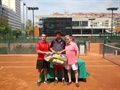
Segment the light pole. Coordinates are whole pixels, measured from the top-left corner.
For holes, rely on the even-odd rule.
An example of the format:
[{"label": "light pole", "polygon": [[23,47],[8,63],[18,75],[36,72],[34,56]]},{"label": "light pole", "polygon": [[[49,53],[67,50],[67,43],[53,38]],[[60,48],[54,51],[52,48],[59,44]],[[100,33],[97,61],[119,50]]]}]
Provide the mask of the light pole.
[{"label": "light pole", "polygon": [[26,4],[26,23],[28,19],[28,9]]},{"label": "light pole", "polygon": [[113,11],[118,10],[118,8],[116,7],[110,7],[112,8],[107,8],[107,10],[111,10],[112,11],[111,22],[111,40],[112,38],[113,26]]},{"label": "light pole", "polygon": [[24,7],[24,6],[27,4],[23,3],[23,31],[25,28],[25,18]]},{"label": "light pole", "polygon": [[95,18],[91,18],[89,19],[91,22],[91,26],[90,24],[91,28],[91,37],[93,34],[93,20],[95,20]]},{"label": "light pole", "polygon": [[32,10],[33,16],[33,42],[34,40],[34,10],[38,10],[40,8],[36,7],[28,7],[28,10]]},{"label": "light pole", "polygon": [[81,24],[81,36],[82,38],[82,33],[83,35],[82,30],[82,20],[80,24]]}]

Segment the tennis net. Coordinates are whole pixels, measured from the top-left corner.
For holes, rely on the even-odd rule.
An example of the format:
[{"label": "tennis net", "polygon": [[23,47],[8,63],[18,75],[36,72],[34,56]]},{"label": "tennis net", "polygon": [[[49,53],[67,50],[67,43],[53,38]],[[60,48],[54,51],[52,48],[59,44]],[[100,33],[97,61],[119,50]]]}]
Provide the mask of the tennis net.
[{"label": "tennis net", "polygon": [[120,66],[120,48],[106,44],[104,44],[103,57],[108,60]]}]

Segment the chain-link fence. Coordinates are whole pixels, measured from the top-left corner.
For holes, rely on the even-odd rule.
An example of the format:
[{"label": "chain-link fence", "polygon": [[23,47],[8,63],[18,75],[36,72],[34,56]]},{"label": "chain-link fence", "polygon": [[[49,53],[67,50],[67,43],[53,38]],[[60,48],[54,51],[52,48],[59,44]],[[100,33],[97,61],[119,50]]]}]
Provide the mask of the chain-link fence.
[{"label": "chain-link fence", "polygon": [[[33,41],[33,38],[29,38],[31,37],[27,38],[21,38],[9,40],[0,40],[0,54],[35,54],[36,52],[35,48],[36,44],[41,38],[39,37],[40,38],[35,38]],[[51,42],[53,38],[47,38],[47,41],[50,42]]]},{"label": "chain-link fence", "polygon": [[[0,39],[0,54],[32,54],[36,53],[35,48],[36,43],[42,38],[38,37],[34,39],[32,38],[34,37],[29,37],[25,38],[23,37],[19,37],[21,38],[13,39],[8,39],[10,40],[4,39]],[[74,37],[74,41],[76,42],[79,48],[79,51],[80,49],[79,45],[80,46],[81,44],[81,46],[84,50],[81,52],[85,51],[83,52],[86,53],[88,52],[86,51],[90,49],[90,43],[96,42],[103,43],[105,41],[109,43],[110,44],[112,44],[120,42],[120,40],[118,39],[113,38],[112,40],[109,40],[104,37],[98,37],[88,38]],[[47,37],[47,41],[50,42],[56,37]]]}]

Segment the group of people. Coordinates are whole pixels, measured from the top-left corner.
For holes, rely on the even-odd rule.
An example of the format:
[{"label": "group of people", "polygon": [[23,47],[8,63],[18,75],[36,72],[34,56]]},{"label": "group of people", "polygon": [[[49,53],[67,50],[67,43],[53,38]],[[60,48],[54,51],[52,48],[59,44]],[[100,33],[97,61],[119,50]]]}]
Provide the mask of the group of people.
[{"label": "group of people", "polygon": [[[38,75],[39,73],[38,77],[37,84],[39,87],[41,83],[41,79],[40,77],[42,69],[44,69],[44,83],[49,84],[49,82],[47,80],[47,69],[49,65],[49,62],[48,62],[44,60],[44,56],[50,54],[51,52],[59,54],[66,54],[68,60],[67,61],[67,65],[65,67],[61,65],[59,65],[53,64],[54,69],[55,73],[55,77],[54,82],[56,85],[58,82],[58,69],[61,69],[62,75],[62,83],[65,83],[68,85],[70,85],[72,83],[71,76],[71,67],[72,69],[75,73],[75,83],[76,87],[79,87],[78,78],[78,63],[79,53],[77,45],[73,42],[71,37],[68,35],[65,36],[65,41],[63,38],[62,40],[61,34],[62,33],[58,31],[57,33],[56,31],[56,38],[52,41],[50,45],[49,46],[49,42],[46,41],[46,34],[42,34],[41,39],[36,45],[36,51],[38,55],[37,60],[36,69],[38,69]],[[68,77],[69,81],[66,83],[65,80],[64,72],[64,68],[66,68],[68,72]]]}]

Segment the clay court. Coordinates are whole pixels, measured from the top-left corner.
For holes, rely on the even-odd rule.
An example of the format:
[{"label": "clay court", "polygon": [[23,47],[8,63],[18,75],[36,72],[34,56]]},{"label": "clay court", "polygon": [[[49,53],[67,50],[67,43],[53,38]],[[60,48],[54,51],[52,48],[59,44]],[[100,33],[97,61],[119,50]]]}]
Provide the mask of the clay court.
[{"label": "clay court", "polygon": [[0,90],[120,90],[120,66],[119,66],[104,59],[100,53],[99,55],[99,44],[97,43],[92,43],[90,46],[90,51],[87,52],[87,55],[81,56],[79,57],[81,58],[85,61],[87,72],[88,72],[92,75],[87,77],[87,82],[79,81],[80,86],[79,88],[75,87],[74,81],[70,86],[65,85],[64,87],[60,81],[56,86],[52,81],[49,85],[42,83],[40,87],[37,87],[36,85],[36,81],[38,76],[37,74],[37,70],[35,69],[36,63],[36,59],[37,55],[32,54],[26,55],[0,55]]}]

